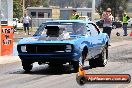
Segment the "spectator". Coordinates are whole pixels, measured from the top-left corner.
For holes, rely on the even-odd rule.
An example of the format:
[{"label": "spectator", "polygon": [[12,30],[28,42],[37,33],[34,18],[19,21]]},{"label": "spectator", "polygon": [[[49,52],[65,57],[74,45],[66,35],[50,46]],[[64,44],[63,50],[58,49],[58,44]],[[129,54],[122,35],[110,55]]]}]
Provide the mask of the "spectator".
[{"label": "spectator", "polygon": [[72,10],[72,15],[70,19],[72,20],[79,19],[79,13],[78,15],[76,10]]},{"label": "spectator", "polygon": [[31,19],[27,14],[24,14],[23,20],[23,24],[25,33],[26,36],[26,31],[28,31],[28,35],[30,35],[29,31],[29,27]]},{"label": "spectator", "polygon": [[[103,22],[104,20],[103,27],[103,33],[107,33],[109,37],[110,38],[112,27],[112,23],[113,17],[111,13],[111,8],[107,8],[105,12],[103,12],[102,17]],[[109,45],[110,47],[110,44]]]},{"label": "spectator", "polygon": [[127,36],[128,34],[127,33],[127,29],[128,21],[130,18],[125,14],[127,13],[124,13],[123,18],[123,25],[124,35],[122,36]]}]

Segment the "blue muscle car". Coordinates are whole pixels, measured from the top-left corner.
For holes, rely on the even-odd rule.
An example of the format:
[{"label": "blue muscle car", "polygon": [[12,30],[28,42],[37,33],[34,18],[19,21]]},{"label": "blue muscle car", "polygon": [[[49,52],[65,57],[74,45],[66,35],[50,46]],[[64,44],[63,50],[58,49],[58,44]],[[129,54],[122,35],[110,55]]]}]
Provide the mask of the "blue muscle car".
[{"label": "blue muscle car", "polygon": [[56,21],[51,21],[43,23],[40,26],[37,30],[33,37],[25,38],[19,41],[18,45],[17,46],[18,54],[22,62],[23,69],[26,71],[30,71],[32,69],[33,65],[34,62],[38,62],[38,64],[46,63],[50,66],[54,66],[61,65],[68,63],[71,65],[73,65],[74,70],[77,71],[79,66],[79,64],[84,66],[84,62],[87,60],[89,60],[89,64],[91,67],[100,66],[104,66],[107,64],[108,56],[108,44],[109,38],[107,34],[106,33],[102,33],[94,23],[90,21],[76,20],[54,20]]}]

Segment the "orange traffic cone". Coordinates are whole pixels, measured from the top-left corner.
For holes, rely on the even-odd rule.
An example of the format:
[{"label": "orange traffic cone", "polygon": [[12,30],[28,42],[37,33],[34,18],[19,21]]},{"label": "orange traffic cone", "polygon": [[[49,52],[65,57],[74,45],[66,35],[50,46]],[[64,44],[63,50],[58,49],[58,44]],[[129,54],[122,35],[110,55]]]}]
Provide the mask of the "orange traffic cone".
[{"label": "orange traffic cone", "polygon": [[132,30],[130,33],[130,36],[132,36]]}]

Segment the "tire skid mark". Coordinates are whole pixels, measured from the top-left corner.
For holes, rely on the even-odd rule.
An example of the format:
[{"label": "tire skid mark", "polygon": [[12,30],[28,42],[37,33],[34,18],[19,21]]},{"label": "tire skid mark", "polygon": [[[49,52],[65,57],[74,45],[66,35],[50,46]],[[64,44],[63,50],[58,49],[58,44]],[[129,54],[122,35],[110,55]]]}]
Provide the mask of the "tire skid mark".
[{"label": "tire skid mark", "polygon": [[[32,88],[33,85],[35,87],[33,88],[35,88],[36,85],[45,85],[44,88],[52,88],[54,86],[66,83],[68,81],[70,81],[75,78],[75,74],[66,74],[68,75],[63,75],[59,76],[55,75],[52,77],[44,79],[40,79],[40,80],[33,81],[30,83],[25,83],[25,85],[23,85],[23,88]],[[30,85],[31,83],[32,85]],[[57,80],[58,80],[58,81],[57,82]],[[28,86],[27,87],[27,85],[28,85]]]}]

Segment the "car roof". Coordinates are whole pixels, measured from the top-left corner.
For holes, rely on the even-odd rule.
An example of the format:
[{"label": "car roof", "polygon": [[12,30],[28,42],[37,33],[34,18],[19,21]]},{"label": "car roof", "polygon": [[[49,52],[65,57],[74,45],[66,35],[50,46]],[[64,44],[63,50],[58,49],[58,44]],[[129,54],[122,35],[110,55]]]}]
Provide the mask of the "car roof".
[{"label": "car roof", "polygon": [[[48,22],[73,22],[86,23],[92,23],[94,22],[87,20],[89,21],[79,20],[54,20],[50,21],[45,21]],[[43,23],[45,23],[44,21]]]}]

